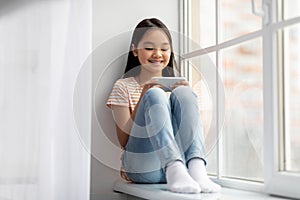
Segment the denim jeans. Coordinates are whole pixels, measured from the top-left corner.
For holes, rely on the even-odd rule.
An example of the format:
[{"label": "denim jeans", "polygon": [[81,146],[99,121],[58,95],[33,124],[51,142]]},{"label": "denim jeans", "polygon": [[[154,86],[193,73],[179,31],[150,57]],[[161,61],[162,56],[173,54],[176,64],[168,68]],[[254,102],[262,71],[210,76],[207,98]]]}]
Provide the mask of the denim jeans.
[{"label": "denim jeans", "polygon": [[203,136],[203,132],[197,100],[197,96],[193,92],[190,86],[179,86],[172,91],[170,97],[167,96],[166,92],[159,88],[151,88],[145,93],[140,102],[125,150],[122,157],[122,164],[127,176],[134,182],[141,183],[161,183],[166,182],[165,173],[165,168],[171,161],[180,160],[186,164],[192,158],[199,158],[203,159],[205,155],[205,148]]}]

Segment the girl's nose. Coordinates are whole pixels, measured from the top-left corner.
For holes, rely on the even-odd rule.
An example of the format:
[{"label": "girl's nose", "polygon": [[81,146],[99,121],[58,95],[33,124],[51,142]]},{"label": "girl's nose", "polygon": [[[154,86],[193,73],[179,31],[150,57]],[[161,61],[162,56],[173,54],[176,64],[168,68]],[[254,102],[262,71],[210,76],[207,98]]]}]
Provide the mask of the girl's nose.
[{"label": "girl's nose", "polygon": [[153,57],[161,57],[162,55],[162,53],[160,49],[155,49],[153,55]]}]

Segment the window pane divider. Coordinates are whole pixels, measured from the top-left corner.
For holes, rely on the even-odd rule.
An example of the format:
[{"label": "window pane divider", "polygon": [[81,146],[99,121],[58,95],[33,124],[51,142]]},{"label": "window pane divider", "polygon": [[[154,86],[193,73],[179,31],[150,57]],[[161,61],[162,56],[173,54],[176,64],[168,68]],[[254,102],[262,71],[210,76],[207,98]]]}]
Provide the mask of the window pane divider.
[{"label": "window pane divider", "polygon": [[[239,44],[256,38],[262,36],[264,29],[260,29],[260,30],[252,32],[242,36],[229,40],[225,42],[208,47],[207,48],[199,49],[183,54],[182,57],[184,59],[189,59],[198,56],[207,54],[213,52]],[[296,17],[291,19],[271,24],[269,28],[272,32],[274,32],[285,27],[290,26],[292,25],[300,22],[300,17]]]},{"label": "window pane divider", "polygon": [[196,50],[182,55],[183,59],[189,59],[198,56],[206,54],[213,52],[215,52],[222,49],[236,45],[246,41],[254,39],[261,36],[263,32],[263,30],[257,30],[259,31],[252,32],[248,34],[241,36],[225,42],[218,44],[205,48]]},{"label": "window pane divider", "polygon": [[286,28],[284,27],[291,26],[300,22],[300,17],[297,17],[289,19],[274,23],[271,25],[270,26],[271,30],[274,32],[278,30],[279,29]]}]

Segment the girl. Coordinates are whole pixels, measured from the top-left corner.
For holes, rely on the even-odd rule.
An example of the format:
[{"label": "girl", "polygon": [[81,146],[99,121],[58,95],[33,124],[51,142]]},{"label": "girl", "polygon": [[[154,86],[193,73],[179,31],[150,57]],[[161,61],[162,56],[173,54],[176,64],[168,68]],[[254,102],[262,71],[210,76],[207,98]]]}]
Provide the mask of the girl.
[{"label": "girl", "polygon": [[153,18],[141,21],[134,30],[124,76],[123,78],[116,81],[110,96],[107,102],[107,106],[112,109],[113,115],[115,120],[118,139],[123,150],[122,159],[123,174],[127,180],[137,183],[167,183],[168,190],[181,193],[217,192],[222,188],[210,180],[206,172],[204,156],[205,156],[202,126],[196,96],[193,92],[187,81],[178,82],[172,86],[172,92],[168,93],[163,90],[161,85],[150,78],[165,76],[170,77],[175,76],[176,68],[176,64],[174,58],[171,35],[166,26],[158,19]]}]

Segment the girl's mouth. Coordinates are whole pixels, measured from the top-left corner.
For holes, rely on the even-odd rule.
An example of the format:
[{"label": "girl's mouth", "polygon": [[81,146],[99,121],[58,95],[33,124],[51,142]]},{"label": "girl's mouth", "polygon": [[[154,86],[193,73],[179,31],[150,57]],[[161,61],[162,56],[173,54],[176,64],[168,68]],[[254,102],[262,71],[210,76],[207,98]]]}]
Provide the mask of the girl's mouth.
[{"label": "girl's mouth", "polygon": [[159,64],[163,63],[163,60],[148,60],[150,63],[155,64]]}]

